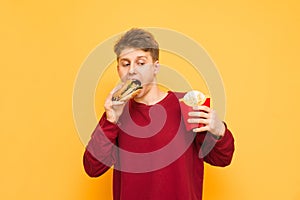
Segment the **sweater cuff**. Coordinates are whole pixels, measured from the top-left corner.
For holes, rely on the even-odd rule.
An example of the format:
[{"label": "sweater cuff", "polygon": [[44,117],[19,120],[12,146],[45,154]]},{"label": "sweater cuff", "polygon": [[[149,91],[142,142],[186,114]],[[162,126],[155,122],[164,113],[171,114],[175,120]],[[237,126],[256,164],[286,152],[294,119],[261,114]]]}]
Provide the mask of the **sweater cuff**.
[{"label": "sweater cuff", "polygon": [[227,136],[228,138],[229,131],[227,127],[227,125],[224,121],[223,123],[225,126],[225,131],[223,136],[218,136],[211,134],[212,138],[215,142],[223,142],[221,141],[226,140]]},{"label": "sweater cuff", "polygon": [[102,130],[108,139],[109,138],[111,140],[116,139],[118,135],[119,127],[115,124],[107,120],[106,116],[106,112],[105,114],[104,112],[99,122],[99,124]]},{"label": "sweater cuff", "polygon": [[226,123],[224,122],[223,122],[225,126],[225,132],[223,136],[217,139],[215,139],[216,141],[216,145],[221,145],[225,144],[233,139],[232,135],[230,131],[227,127]]}]

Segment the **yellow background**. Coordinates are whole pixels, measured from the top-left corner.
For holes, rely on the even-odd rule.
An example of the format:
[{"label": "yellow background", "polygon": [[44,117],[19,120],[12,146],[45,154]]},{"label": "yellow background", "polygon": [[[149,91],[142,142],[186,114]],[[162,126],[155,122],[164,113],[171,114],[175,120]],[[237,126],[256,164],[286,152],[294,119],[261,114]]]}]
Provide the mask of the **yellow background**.
[{"label": "yellow background", "polygon": [[[74,125],[72,110],[72,92],[77,73],[83,61],[96,46],[109,37],[133,27],[161,27],[176,30],[194,39],[206,49],[216,64],[222,76],[227,95],[227,107],[226,120],[236,139],[236,150],[232,164],[226,168],[217,168],[206,165],[204,189],[204,200],[222,199],[235,200],[271,199],[300,200],[300,173],[299,94],[300,79],[299,68],[300,3],[296,0],[276,1],[232,1],[199,1],[195,0],[177,1],[164,1],[160,0],[144,1],[133,0],[123,1],[63,1],[3,0],[0,5],[0,25],[1,65],[0,82],[1,93],[0,104],[0,134],[1,163],[0,170],[0,199],[29,199],[33,200],[46,199],[52,200],[111,199],[111,171],[96,179],[91,179],[84,173],[82,165],[82,156],[84,149]],[[97,112],[104,110],[97,104]]]}]

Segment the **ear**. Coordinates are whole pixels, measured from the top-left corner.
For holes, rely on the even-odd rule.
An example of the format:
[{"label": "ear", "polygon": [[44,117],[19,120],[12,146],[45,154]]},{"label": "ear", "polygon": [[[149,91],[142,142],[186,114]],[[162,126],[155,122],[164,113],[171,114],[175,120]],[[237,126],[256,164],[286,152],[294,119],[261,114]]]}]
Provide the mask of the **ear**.
[{"label": "ear", "polygon": [[154,62],[154,73],[155,75],[158,74],[160,67],[159,61],[158,60]]}]

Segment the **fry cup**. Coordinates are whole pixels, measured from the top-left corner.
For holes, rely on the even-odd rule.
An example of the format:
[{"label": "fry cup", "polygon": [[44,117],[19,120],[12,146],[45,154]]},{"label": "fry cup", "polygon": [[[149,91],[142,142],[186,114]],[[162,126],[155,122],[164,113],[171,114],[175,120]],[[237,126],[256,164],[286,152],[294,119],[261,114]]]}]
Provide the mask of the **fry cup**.
[{"label": "fry cup", "polygon": [[[198,128],[204,126],[204,125],[200,123],[201,124],[193,123],[188,123],[187,119],[191,118],[193,118],[188,115],[189,112],[193,112],[194,111],[192,106],[190,106],[186,105],[183,101],[180,101],[180,105],[181,111],[183,118],[185,126],[187,131],[189,131],[195,128]],[[200,105],[202,105],[210,107],[210,98],[206,98],[205,102],[202,104]]]}]

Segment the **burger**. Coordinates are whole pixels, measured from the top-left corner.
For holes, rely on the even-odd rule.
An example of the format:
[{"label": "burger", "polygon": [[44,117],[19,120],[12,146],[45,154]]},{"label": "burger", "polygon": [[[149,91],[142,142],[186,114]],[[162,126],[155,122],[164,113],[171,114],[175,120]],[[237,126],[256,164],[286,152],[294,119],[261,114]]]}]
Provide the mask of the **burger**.
[{"label": "burger", "polygon": [[139,93],[142,88],[141,83],[139,80],[134,79],[132,80],[127,80],[122,87],[113,94],[112,101],[125,101],[129,99],[133,98]]}]

